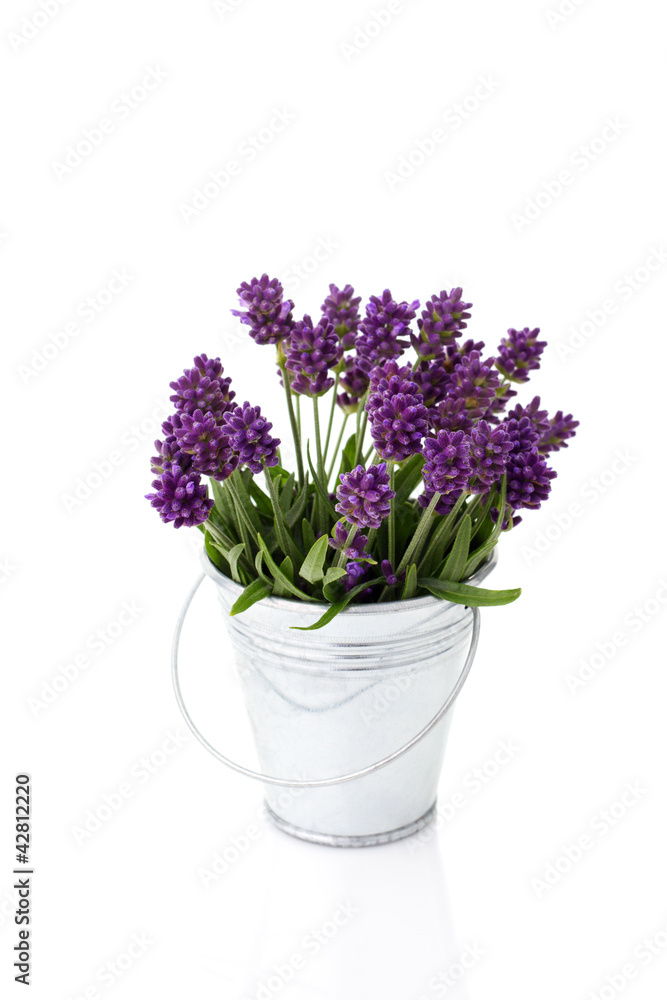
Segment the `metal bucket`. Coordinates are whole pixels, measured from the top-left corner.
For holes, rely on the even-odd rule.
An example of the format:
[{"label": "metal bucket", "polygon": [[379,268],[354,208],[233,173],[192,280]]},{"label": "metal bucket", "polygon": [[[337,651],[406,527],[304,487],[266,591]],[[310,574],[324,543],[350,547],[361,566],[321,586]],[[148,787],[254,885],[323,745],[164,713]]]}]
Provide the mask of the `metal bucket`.
[{"label": "metal bucket", "polygon": [[[184,705],[178,677],[178,640],[194,590],[181,614],[174,641],[173,670],[177,700],[193,733],[217,758],[238,771],[264,782],[268,815],[283,831],[306,840],[334,846],[368,846],[397,840],[420,830],[434,814],[438,782],[455,699],[472,664],[479,626],[479,611],[430,597],[349,607],[322,629],[305,633],[289,627],[310,625],[320,617],[323,606],[271,597],[261,601],[242,614],[231,618],[228,611],[243,589],[218,571],[204,553],[204,572],[215,582],[229,632],[262,772],[248,770],[217,751],[200,733]],[[469,581],[477,585],[494,568],[493,556]]]}]

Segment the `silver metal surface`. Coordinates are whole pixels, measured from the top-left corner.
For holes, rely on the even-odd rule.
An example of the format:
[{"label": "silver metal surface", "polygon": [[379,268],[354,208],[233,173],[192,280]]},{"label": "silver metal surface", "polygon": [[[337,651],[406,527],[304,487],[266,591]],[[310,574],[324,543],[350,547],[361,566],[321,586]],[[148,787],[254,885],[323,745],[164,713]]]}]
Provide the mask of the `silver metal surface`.
[{"label": "silver metal surface", "polygon": [[[183,621],[200,580],[189,596],[176,626],[171,667],[178,703],[193,734],[218,759],[239,772],[264,782],[269,811],[285,831],[318,842],[362,846],[408,835],[425,822],[433,806],[454,701],[472,664],[479,626],[479,611],[429,597],[406,601],[349,607],[325,628],[309,633],[290,630],[289,625],[311,625],[322,613],[321,606],[269,597],[233,619],[227,613],[242,589],[218,571],[204,555],[204,571],[214,580],[225,614],[261,766],[265,774],[240,766],[214,748],[196,727],[183,702],[178,675],[178,647]],[[494,566],[491,559],[470,582],[479,583]]]}]

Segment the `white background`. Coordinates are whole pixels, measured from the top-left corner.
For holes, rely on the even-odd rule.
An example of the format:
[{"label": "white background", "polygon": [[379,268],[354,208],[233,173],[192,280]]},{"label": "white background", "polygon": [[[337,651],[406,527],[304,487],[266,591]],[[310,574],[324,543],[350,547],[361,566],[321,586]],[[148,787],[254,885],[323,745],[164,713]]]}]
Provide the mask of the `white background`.
[{"label": "white background", "polygon": [[[363,28],[386,3],[210,2],[71,0],[46,18],[33,0],[5,0],[2,9],[2,175],[1,240],[4,448],[2,507],[3,696],[0,867],[0,961],[3,982],[13,978],[13,778],[21,770],[34,776],[33,996],[50,1000],[79,997],[250,998],[292,954],[304,954],[306,968],[273,996],[405,1000],[446,995],[473,1000],[664,996],[667,976],[664,621],[667,584],[664,532],[664,291],[665,287],[664,22],[651,0],[565,3],[559,20],[547,2],[403,3],[382,28]],[[493,586],[524,586],[520,602],[485,612],[478,659],[457,708],[440,791],[441,807],[463,790],[467,801],[422,841],[357,852],[311,847],[269,830],[258,816],[262,791],[219,766],[191,739],[167,756],[160,749],[170,733],[184,734],[169,682],[169,646],[176,613],[198,570],[195,540],[160,523],[143,496],[150,487],[148,461],[166,388],[199,351],[221,356],[239,397],[256,401],[288,436],[271,354],[252,345],[230,317],[238,282],[262,271],[282,275],[299,311],[317,311],[330,281],[351,282],[364,297],[390,286],[397,298],[421,298],[460,283],[475,306],[469,332],[493,348],[508,326],[540,325],[551,345],[531,386],[551,411],[562,407],[582,421],[578,439],[554,461],[559,473],[549,503],[504,540]],[[205,666],[234,705],[223,624],[206,593],[189,646],[191,668]],[[214,172],[235,158],[242,168],[196,215],[184,209]],[[316,956],[303,938],[332,918],[341,902],[358,910]],[[274,119],[275,108],[293,120],[250,161],[245,143]],[[92,835],[76,833],[122,784],[132,793]],[[456,992],[443,993],[446,974],[468,947],[478,955]],[[136,615],[102,651],[91,647],[96,629],[111,629],[125,603]],[[250,848],[205,888],[201,870],[248,841]],[[88,156],[64,158],[105,117],[112,125]],[[610,829],[600,814],[620,800],[628,781],[640,789]],[[153,88],[130,112],[123,101],[151,70]],[[83,653],[88,663],[52,697],[54,680]],[[244,735],[221,726],[210,736],[241,753]],[[521,748],[499,770],[489,764],[502,740]],[[494,775],[473,795],[467,775],[484,764]],[[566,680],[593,658],[592,678],[573,690]],[[576,864],[562,854],[586,834],[590,845]],[[402,157],[422,162],[403,180],[392,179]],[[104,292],[115,270],[127,276],[111,303]],[[103,307],[89,323],[86,298]],[[439,127],[440,145],[424,142]]]}]

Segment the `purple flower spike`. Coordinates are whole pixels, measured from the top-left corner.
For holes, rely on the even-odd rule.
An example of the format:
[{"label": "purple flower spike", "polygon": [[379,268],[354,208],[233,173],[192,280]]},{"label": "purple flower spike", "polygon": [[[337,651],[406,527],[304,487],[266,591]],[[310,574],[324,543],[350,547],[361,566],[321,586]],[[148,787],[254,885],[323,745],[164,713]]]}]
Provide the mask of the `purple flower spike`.
[{"label": "purple flower spike", "polygon": [[152,483],[157,492],[146,496],[151,502],[151,506],[157,509],[163,522],[173,524],[175,528],[196,526],[206,521],[214,504],[213,500],[208,498],[206,486],[201,484],[200,475],[192,471],[184,473],[178,465],[174,465],[171,469],[166,471]]},{"label": "purple flower spike", "polygon": [[342,363],[342,369],[339,380],[339,386],[341,391],[337,397],[337,402],[344,413],[353,413],[357,411],[361,398],[367,390],[369,383],[369,377],[366,371],[360,367],[354,355],[347,355]]},{"label": "purple flower spike", "polygon": [[554,417],[549,421],[549,430],[544,432],[540,439],[539,450],[542,455],[547,455],[553,451],[568,447],[567,440],[575,436],[579,421],[574,420],[572,414],[564,416],[562,411],[558,411]]},{"label": "purple flower spike", "polygon": [[471,486],[472,492],[480,494],[488,492],[492,485],[500,479],[504,472],[508,458],[508,454],[512,452],[513,445],[503,425],[493,429],[485,420],[480,420],[471,431],[470,436],[471,442],[470,457],[474,479]]},{"label": "purple flower spike", "polygon": [[166,440],[156,440],[154,444],[158,454],[151,459],[151,470],[153,474],[159,477],[166,471],[170,470],[174,465],[178,465],[183,473],[188,472],[192,465],[192,457],[181,451],[176,440],[170,419],[163,424],[163,428],[167,434]]},{"label": "purple flower spike", "polygon": [[349,350],[354,346],[359,324],[359,305],[362,297],[354,297],[354,288],[348,284],[341,290],[334,284],[329,284],[329,293],[322,306],[322,311],[325,317],[333,326],[340,340],[344,350]]},{"label": "purple flower spike", "polygon": [[431,428],[436,432],[440,430],[456,431],[461,430],[467,432],[473,427],[473,420],[469,417],[464,398],[455,399],[450,397],[439,403],[435,409],[429,410],[429,420]]},{"label": "purple flower spike", "polygon": [[274,467],[278,462],[277,449],[281,441],[272,437],[269,432],[273,425],[263,417],[259,406],[252,407],[247,401],[226,414],[223,423],[223,431],[228,435],[233,449],[239,456],[239,464],[248,466],[254,474],[261,473],[264,464]]},{"label": "purple flower spike", "polygon": [[370,421],[371,433],[376,450],[384,458],[400,462],[421,450],[421,442],[428,430],[428,412],[422,402],[422,397],[414,383],[403,379],[402,384],[403,391],[393,394],[374,393],[369,399],[366,406]]},{"label": "purple flower spike", "polygon": [[512,446],[511,454],[516,455],[522,453],[526,454],[534,450],[540,441],[540,437],[528,416],[524,416],[519,421],[515,418],[507,418],[500,426],[505,428],[509,440]]},{"label": "purple flower spike", "polygon": [[485,419],[490,423],[497,424],[501,421],[499,414],[502,414],[506,407],[509,400],[517,395],[516,390],[512,389],[509,383],[505,383],[496,390],[496,397],[491,403],[485,415]]},{"label": "purple flower spike", "polygon": [[342,358],[343,348],[331,322],[324,316],[315,327],[310,316],[305,315],[303,321],[297,322],[286,346],[287,350],[286,368],[294,374],[290,387],[295,393],[311,396],[319,396],[326,392],[334,383],[334,379],[329,374],[330,369],[335,367]]},{"label": "purple flower spike", "polygon": [[521,420],[524,416],[528,417],[534,428],[540,438],[549,433],[550,429],[550,424],[547,411],[539,409],[541,400],[539,396],[535,396],[529,405],[525,407],[518,403],[512,410],[508,411],[507,418],[512,419]]},{"label": "purple flower spike", "polygon": [[238,465],[239,459],[232,446],[228,435],[212,414],[205,414],[200,410],[195,410],[194,414],[176,414],[172,419],[175,440],[182,451],[192,457],[192,467],[195,472],[211,475],[220,482],[228,477]]},{"label": "purple flower spike", "polygon": [[500,384],[498,376],[493,367],[493,358],[483,362],[478,351],[474,351],[462,358],[461,362],[454,367],[450,392],[454,399],[460,398],[465,399],[465,404],[469,417],[476,419],[484,416],[495,397],[496,391]]},{"label": "purple flower spike", "polygon": [[214,414],[219,420],[231,406],[236,393],[230,391],[231,379],[222,377],[224,371],[219,358],[209,359],[205,353],[194,358],[194,368],[185,370],[180,378],[169,385],[175,392],[169,399],[174,403],[176,411],[192,414],[197,410]]},{"label": "purple flower spike", "polygon": [[293,327],[292,310],[295,304],[290,300],[283,300],[283,288],[278,279],[270,279],[266,273],[260,278],[254,278],[249,282],[243,282],[237,290],[241,305],[247,308],[243,310],[232,310],[232,314],[239,317],[242,323],[250,327],[250,335],[259,345],[276,344],[291,333]]},{"label": "purple flower spike", "polygon": [[335,509],[351,523],[362,528],[379,528],[383,520],[388,516],[390,509],[390,502],[396,494],[389,486],[389,475],[386,470],[386,462],[366,469],[359,465],[351,472],[340,475],[340,482],[336,494],[338,501]]},{"label": "purple flower spike", "polygon": [[548,498],[551,488],[551,480],[557,476],[556,472],[548,467],[545,460],[540,456],[538,451],[535,449],[528,453],[521,453],[511,456],[507,468],[507,503],[514,509],[528,508],[533,509],[539,509],[542,502]]},{"label": "purple flower spike", "polygon": [[400,366],[395,360],[391,359],[372,367],[369,372],[370,393],[393,394],[406,391],[406,383],[413,383],[413,374],[410,365]]},{"label": "purple flower spike", "polygon": [[530,372],[539,368],[541,355],[547,345],[545,341],[537,341],[540,331],[539,327],[533,330],[525,327],[521,332],[510,327],[507,337],[502,340],[498,349],[499,356],[496,360],[496,366],[499,372],[506,378],[517,383],[523,383],[528,381]]},{"label": "purple flower spike", "polygon": [[470,318],[471,303],[462,302],[462,288],[453,288],[450,293],[444,290],[438,295],[433,295],[425,307],[418,322],[419,336],[412,336],[412,343],[420,358],[426,360],[434,358],[442,353],[443,347],[453,344],[455,340],[467,326],[466,320]]},{"label": "purple flower spike", "polygon": [[375,363],[400,357],[409,344],[409,340],[403,338],[409,334],[409,324],[415,317],[419,302],[415,301],[410,304],[406,302],[397,303],[391,296],[391,292],[387,289],[383,293],[382,297],[372,296],[366,308],[366,315],[360,326],[360,333],[356,345],[359,358],[365,358],[369,361]]},{"label": "purple flower spike", "polygon": [[336,550],[345,549],[345,557],[348,559],[370,559],[369,553],[365,550],[368,543],[368,536],[357,533],[348,547],[348,541],[349,533],[340,521],[334,526],[334,536],[329,539],[328,543],[330,547]]},{"label": "purple flower spike", "polygon": [[443,494],[460,492],[467,489],[472,472],[471,459],[471,438],[461,430],[453,432],[442,430],[433,438],[427,438],[424,444],[423,454],[426,460],[422,472],[426,490],[431,495],[437,491]]},{"label": "purple flower spike", "polygon": [[391,562],[387,559],[381,561],[381,569],[386,581],[387,586],[395,586],[398,582],[398,577],[395,573]]},{"label": "purple flower spike", "polygon": [[414,373],[414,379],[424,399],[424,404],[429,410],[436,406],[445,399],[451,380],[451,374],[446,367],[444,355],[431,360],[420,363]]}]

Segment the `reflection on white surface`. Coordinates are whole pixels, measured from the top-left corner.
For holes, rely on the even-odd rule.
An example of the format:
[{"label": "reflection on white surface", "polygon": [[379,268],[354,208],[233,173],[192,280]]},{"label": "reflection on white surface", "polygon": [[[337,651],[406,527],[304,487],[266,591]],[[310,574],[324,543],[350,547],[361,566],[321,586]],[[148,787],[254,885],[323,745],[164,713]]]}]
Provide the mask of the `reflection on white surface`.
[{"label": "reflection on white surface", "polygon": [[473,949],[458,945],[453,930],[438,837],[434,837],[417,851],[409,852],[405,842],[365,849],[334,849],[303,843],[277,831],[267,823],[265,869],[268,877],[259,899],[255,927],[248,927],[249,945],[244,970],[238,970],[232,995],[240,1000],[264,1000],[277,995],[293,998],[335,998],[341,1000],[407,1000],[448,995],[463,1000],[467,997],[464,966],[459,963],[463,952],[468,965],[474,965]]}]

